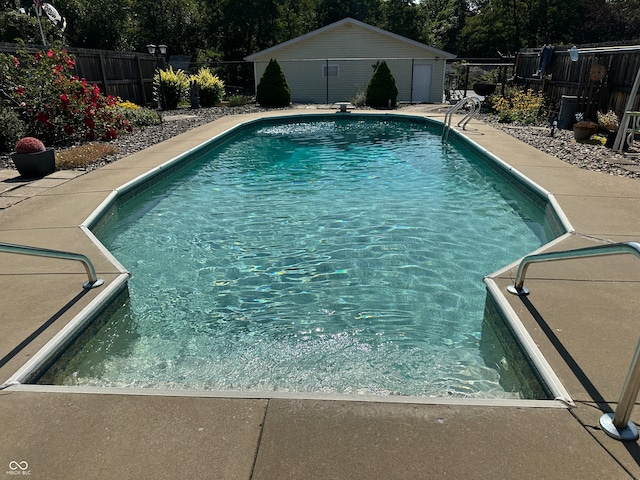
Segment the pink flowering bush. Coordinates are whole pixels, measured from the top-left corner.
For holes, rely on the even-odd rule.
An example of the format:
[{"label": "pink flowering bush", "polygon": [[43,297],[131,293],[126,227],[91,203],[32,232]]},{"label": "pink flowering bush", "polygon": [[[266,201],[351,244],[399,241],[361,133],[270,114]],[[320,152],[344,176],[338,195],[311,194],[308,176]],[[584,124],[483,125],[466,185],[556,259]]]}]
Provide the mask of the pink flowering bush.
[{"label": "pink flowering bush", "polygon": [[34,54],[21,54],[19,58],[12,55],[0,54],[0,87],[5,95],[0,101],[8,103],[7,107],[15,109],[24,123],[27,134],[43,139],[48,144],[64,145],[90,140],[113,140],[122,132],[132,130],[130,123],[115,107],[118,98],[103,95],[97,85],[91,85],[85,80],[73,75],[75,64],[73,57],[64,49],[51,49]]}]

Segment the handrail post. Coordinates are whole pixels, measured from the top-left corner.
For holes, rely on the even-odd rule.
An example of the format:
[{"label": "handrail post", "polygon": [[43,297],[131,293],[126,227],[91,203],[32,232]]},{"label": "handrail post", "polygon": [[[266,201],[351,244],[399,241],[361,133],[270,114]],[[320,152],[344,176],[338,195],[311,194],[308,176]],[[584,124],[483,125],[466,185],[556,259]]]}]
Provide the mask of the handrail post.
[{"label": "handrail post", "polygon": [[[601,415],[599,423],[605,433],[615,439],[627,441],[636,441],[639,437],[638,430],[635,424],[629,420],[640,389],[640,340],[639,340],[614,414],[608,413]],[[507,291],[518,296],[528,295],[529,291],[524,285],[526,271],[530,264],[553,261],[631,253],[640,258],[640,243],[634,242],[622,242],[595,246],[572,250],[534,254],[524,257],[518,267],[515,283],[507,287]]]},{"label": "handrail post", "polygon": [[42,248],[0,242],[0,252],[43,257],[77,261],[83,264],[89,281],[83,282],[83,288],[88,289],[99,287],[104,284],[104,280],[97,278],[95,270],[93,265],[89,258],[82,254]]},{"label": "handrail post", "polygon": [[528,255],[521,260],[517,270],[515,283],[507,287],[507,291],[515,295],[529,295],[529,290],[524,287],[525,274],[530,264],[572,259],[613,255],[631,253],[640,258],[640,243],[634,242],[620,242],[577,249]]},{"label": "handrail post", "polygon": [[640,389],[640,362],[638,361],[640,357],[640,341],[639,339],[625,382],[614,414],[608,413],[602,415],[599,422],[605,433],[615,439],[627,441],[636,441],[639,437],[638,430],[634,423],[629,420]]},{"label": "handrail post", "polygon": [[474,97],[465,97],[460,100],[457,104],[450,108],[446,111],[443,124],[442,143],[446,143],[447,142],[453,114],[463,107],[468,103],[473,103],[472,107],[471,112],[467,113],[465,117],[458,123],[458,127],[459,125],[464,122],[463,130],[466,126],[466,125],[477,112],[476,101],[479,105],[479,101]]}]

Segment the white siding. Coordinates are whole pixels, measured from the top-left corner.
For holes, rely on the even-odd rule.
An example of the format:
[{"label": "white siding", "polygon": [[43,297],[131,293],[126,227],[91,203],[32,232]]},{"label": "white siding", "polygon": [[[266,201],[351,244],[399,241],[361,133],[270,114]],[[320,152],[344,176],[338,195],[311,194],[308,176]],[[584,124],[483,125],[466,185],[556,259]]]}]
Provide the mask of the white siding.
[{"label": "white siding", "polygon": [[[413,63],[427,63],[432,65],[431,94],[430,102],[440,102],[443,98],[445,59],[446,52],[435,51],[428,46],[394,36],[357,22],[337,22],[335,28],[327,28],[251,56],[256,65],[256,86],[259,81],[270,59],[275,58],[281,66],[291,88],[293,102],[329,103],[352,100],[358,92],[364,92],[374,70],[372,66],[378,61],[385,60],[394,76],[399,91],[397,100],[401,102],[411,101]],[[326,64],[339,66],[339,77],[323,77],[323,68]]]}]

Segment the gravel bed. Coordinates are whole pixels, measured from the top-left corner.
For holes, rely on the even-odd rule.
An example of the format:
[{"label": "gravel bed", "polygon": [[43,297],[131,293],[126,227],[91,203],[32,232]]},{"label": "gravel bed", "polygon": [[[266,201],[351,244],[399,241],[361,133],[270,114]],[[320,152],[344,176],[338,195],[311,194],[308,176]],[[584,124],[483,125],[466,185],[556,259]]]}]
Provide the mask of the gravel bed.
[{"label": "gravel bed", "polygon": [[[496,117],[492,115],[482,114],[477,120],[489,123],[494,127],[544,152],[581,168],[610,174],[640,179],[640,173],[627,171],[620,165],[629,164],[630,160],[604,146],[578,143],[573,139],[573,132],[568,130],[555,130],[553,137],[549,128],[503,124],[498,123]],[[93,170],[167,139],[217,119],[223,116],[257,112],[265,110],[253,104],[239,107],[216,107],[193,110],[188,109],[169,112],[165,115],[165,120],[161,126],[153,126],[122,136],[111,142],[117,149],[119,153],[106,157],[82,170]],[[0,155],[0,169],[15,169],[8,155]],[[638,165],[637,161],[632,161],[634,165]]]},{"label": "gravel bed", "polygon": [[[551,137],[551,129],[547,127],[523,126],[498,123],[495,115],[481,115],[481,119],[496,128],[532,146],[541,151],[580,168],[620,176],[635,178],[640,178],[640,172],[632,172],[621,167],[622,165],[639,167],[638,157],[627,157],[601,145],[594,145],[575,141],[572,130],[560,130],[556,129]],[[628,153],[638,153],[637,147],[633,147]]]},{"label": "gravel bed", "polygon": [[[125,134],[110,143],[117,148],[117,153],[106,157],[82,169],[88,171],[93,170],[168,139],[227,115],[233,115],[256,112],[263,110],[259,107],[251,105],[236,107],[221,107],[203,108],[195,110],[188,109],[172,111],[164,114],[165,121],[160,125],[149,126],[129,134]],[[8,155],[0,155],[0,169],[15,169]]]}]

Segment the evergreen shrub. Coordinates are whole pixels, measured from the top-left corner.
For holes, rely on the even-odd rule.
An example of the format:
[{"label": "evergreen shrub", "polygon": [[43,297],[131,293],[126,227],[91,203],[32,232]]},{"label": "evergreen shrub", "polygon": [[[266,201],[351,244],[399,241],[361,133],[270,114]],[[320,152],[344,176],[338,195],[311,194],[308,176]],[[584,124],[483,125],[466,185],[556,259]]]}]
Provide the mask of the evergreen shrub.
[{"label": "evergreen shrub", "polygon": [[262,76],[257,87],[256,96],[257,103],[264,107],[284,107],[289,105],[291,101],[291,91],[283,71],[275,59],[271,59]]},{"label": "evergreen shrub", "polygon": [[385,61],[381,61],[375,70],[366,90],[366,105],[378,108],[395,108],[398,90],[393,76]]}]

